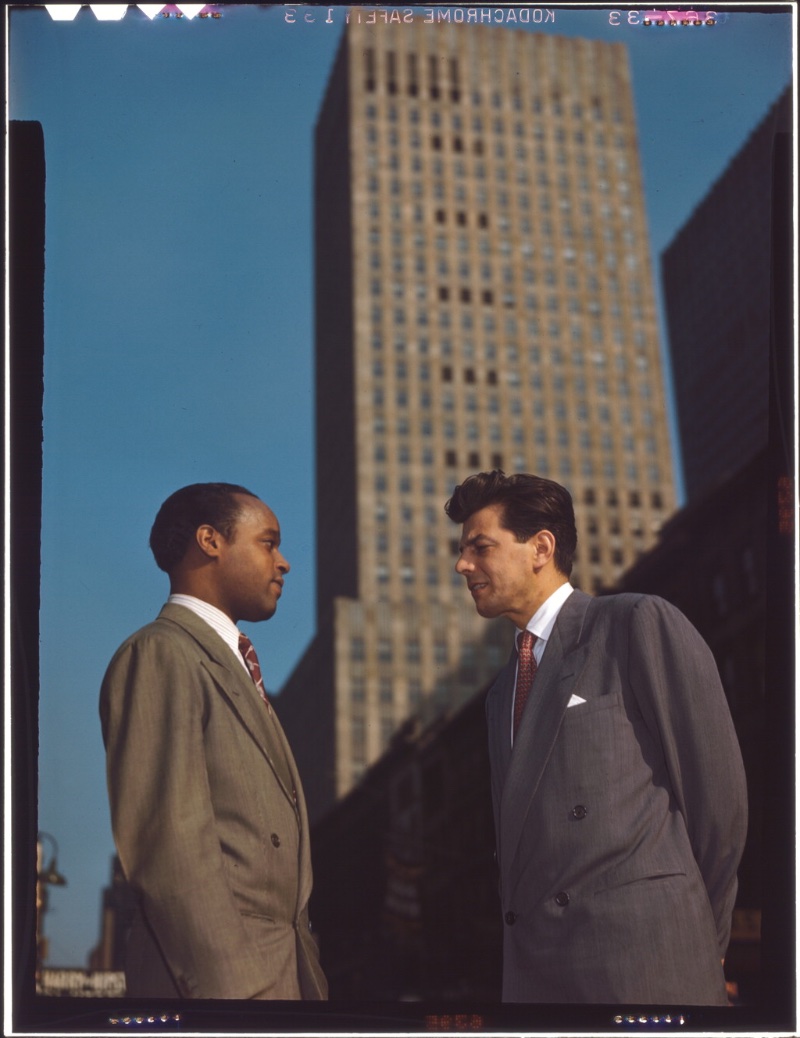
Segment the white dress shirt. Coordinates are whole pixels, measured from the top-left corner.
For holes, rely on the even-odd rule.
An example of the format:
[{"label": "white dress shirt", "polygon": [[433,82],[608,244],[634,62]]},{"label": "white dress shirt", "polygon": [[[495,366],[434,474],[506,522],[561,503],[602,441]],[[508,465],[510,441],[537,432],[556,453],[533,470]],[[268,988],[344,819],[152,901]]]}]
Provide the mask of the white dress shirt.
[{"label": "white dress shirt", "polygon": [[216,607],[194,596],[179,593],[169,595],[168,603],[182,606],[190,610],[207,623],[223,640],[231,649],[235,656],[249,674],[247,667],[239,648],[239,637],[240,633],[237,627],[227,615]]},{"label": "white dress shirt", "polygon": [[[550,636],[561,608],[574,589],[569,583],[565,582],[551,594],[539,608],[528,623],[526,629],[536,636],[533,652],[537,667],[540,663]],[[511,738],[512,746],[514,741],[513,729],[514,703],[512,700],[511,711]],[[523,631],[519,628],[516,635],[517,648],[519,644],[519,638]],[[516,672],[515,674],[515,696],[516,694]]]}]

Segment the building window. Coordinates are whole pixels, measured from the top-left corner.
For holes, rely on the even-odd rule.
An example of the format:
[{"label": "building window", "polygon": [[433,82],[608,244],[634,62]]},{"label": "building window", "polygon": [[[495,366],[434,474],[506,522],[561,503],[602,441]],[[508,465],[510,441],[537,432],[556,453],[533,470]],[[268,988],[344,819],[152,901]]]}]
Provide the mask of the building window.
[{"label": "building window", "polygon": [[365,758],[366,745],[365,734],[365,724],[364,719],[360,717],[352,718],[351,725],[351,733],[352,755],[355,762],[363,763]]}]

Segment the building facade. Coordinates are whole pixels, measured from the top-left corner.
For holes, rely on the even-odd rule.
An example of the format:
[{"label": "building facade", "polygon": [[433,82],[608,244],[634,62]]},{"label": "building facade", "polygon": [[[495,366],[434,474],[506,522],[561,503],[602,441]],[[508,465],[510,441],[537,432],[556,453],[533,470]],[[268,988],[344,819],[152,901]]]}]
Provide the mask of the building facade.
[{"label": "building facade", "polygon": [[507,656],[512,632],[507,624],[481,620],[454,569],[458,532],[442,510],[455,485],[477,470],[531,471],[566,484],[578,503],[579,547],[573,582],[590,592],[609,585],[653,542],[674,505],[671,452],[629,68],[624,45],[476,25],[435,25],[420,19],[374,26],[353,11],[334,65],[316,129],[315,180],[318,636],[280,696],[278,709],[296,752],[314,817],[350,789],[408,715],[430,716],[464,701],[491,680]]},{"label": "building facade", "polygon": [[494,839],[483,689],[457,710],[444,713],[426,727],[413,718],[400,727],[386,753],[369,769],[363,780],[314,827],[311,840],[315,880],[313,919],[332,999],[385,1001],[454,1000],[464,1003],[499,1003],[501,988],[502,929]]},{"label": "building facade", "polygon": [[[686,492],[689,500],[728,478],[767,444],[771,307],[771,280],[774,273],[772,243],[772,206],[776,135],[791,133],[791,93],[788,87],[756,128],[665,251],[662,258],[662,275]],[[788,207],[783,218],[790,223],[792,211]]]},{"label": "building facade", "polygon": [[123,972],[125,964],[125,949],[137,902],[136,893],[126,880],[118,856],[114,855],[111,866],[111,877],[109,885],[103,889],[101,896],[100,917],[100,932],[97,945],[90,951],[88,963],[90,970]]}]

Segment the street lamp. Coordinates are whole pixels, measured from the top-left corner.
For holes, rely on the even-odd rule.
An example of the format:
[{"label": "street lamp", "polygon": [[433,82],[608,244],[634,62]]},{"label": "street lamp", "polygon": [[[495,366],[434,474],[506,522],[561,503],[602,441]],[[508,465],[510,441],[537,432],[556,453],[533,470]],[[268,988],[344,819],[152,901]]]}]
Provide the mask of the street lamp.
[{"label": "street lamp", "polygon": [[65,886],[67,882],[66,878],[57,870],[57,862],[58,846],[54,837],[48,833],[40,831],[37,837],[40,847],[42,838],[46,838],[52,842],[54,850],[50,862],[44,870],[39,870],[38,875],[40,882],[55,886]]},{"label": "street lamp", "polygon": [[[41,974],[44,962],[47,957],[47,942],[43,932],[44,915],[48,906],[48,886],[65,886],[67,882],[66,878],[58,871],[57,862],[58,846],[56,840],[51,834],[41,831],[37,835],[37,874],[36,897],[36,943],[37,953],[36,972],[37,980],[41,979]],[[43,867],[44,856],[43,839],[50,841],[53,846],[53,853],[47,866]]]}]

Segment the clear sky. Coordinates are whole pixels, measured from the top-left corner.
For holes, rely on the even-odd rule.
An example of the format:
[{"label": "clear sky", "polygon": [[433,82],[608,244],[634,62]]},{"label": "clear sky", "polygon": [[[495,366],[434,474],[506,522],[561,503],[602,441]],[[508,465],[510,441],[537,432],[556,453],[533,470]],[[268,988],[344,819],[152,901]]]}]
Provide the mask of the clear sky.
[{"label": "clear sky", "polygon": [[[41,593],[40,828],[55,836],[67,887],[52,889],[45,928],[51,943],[49,966],[83,966],[99,934],[100,890],[109,880],[113,853],[96,698],[105,666],[118,643],[156,614],[167,593],[166,577],[157,570],[146,546],[151,522],[161,501],[179,485],[219,479],[244,484],[264,498],[282,521],[285,553],[293,566],[277,614],[268,624],[249,628],[271,689],[280,689],[314,633],[315,560],[313,461],[312,131],[345,18],[345,7],[302,9],[289,25],[282,7],[226,6],[220,19],[151,19],[132,7],[120,22],[100,22],[86,6],[72,23],[54,22],[43,7],[20,5],[10,9],[9,117],[43,123],[47,168],[43,513]],[[610,23],[609,7],[574,12],[554,6],[555,21],[530,30],[621,41],[629,44],[655,271],[656,259],[791,79],[792,22],[788,13],[735,8],[714,28],[672,28]]]}]

